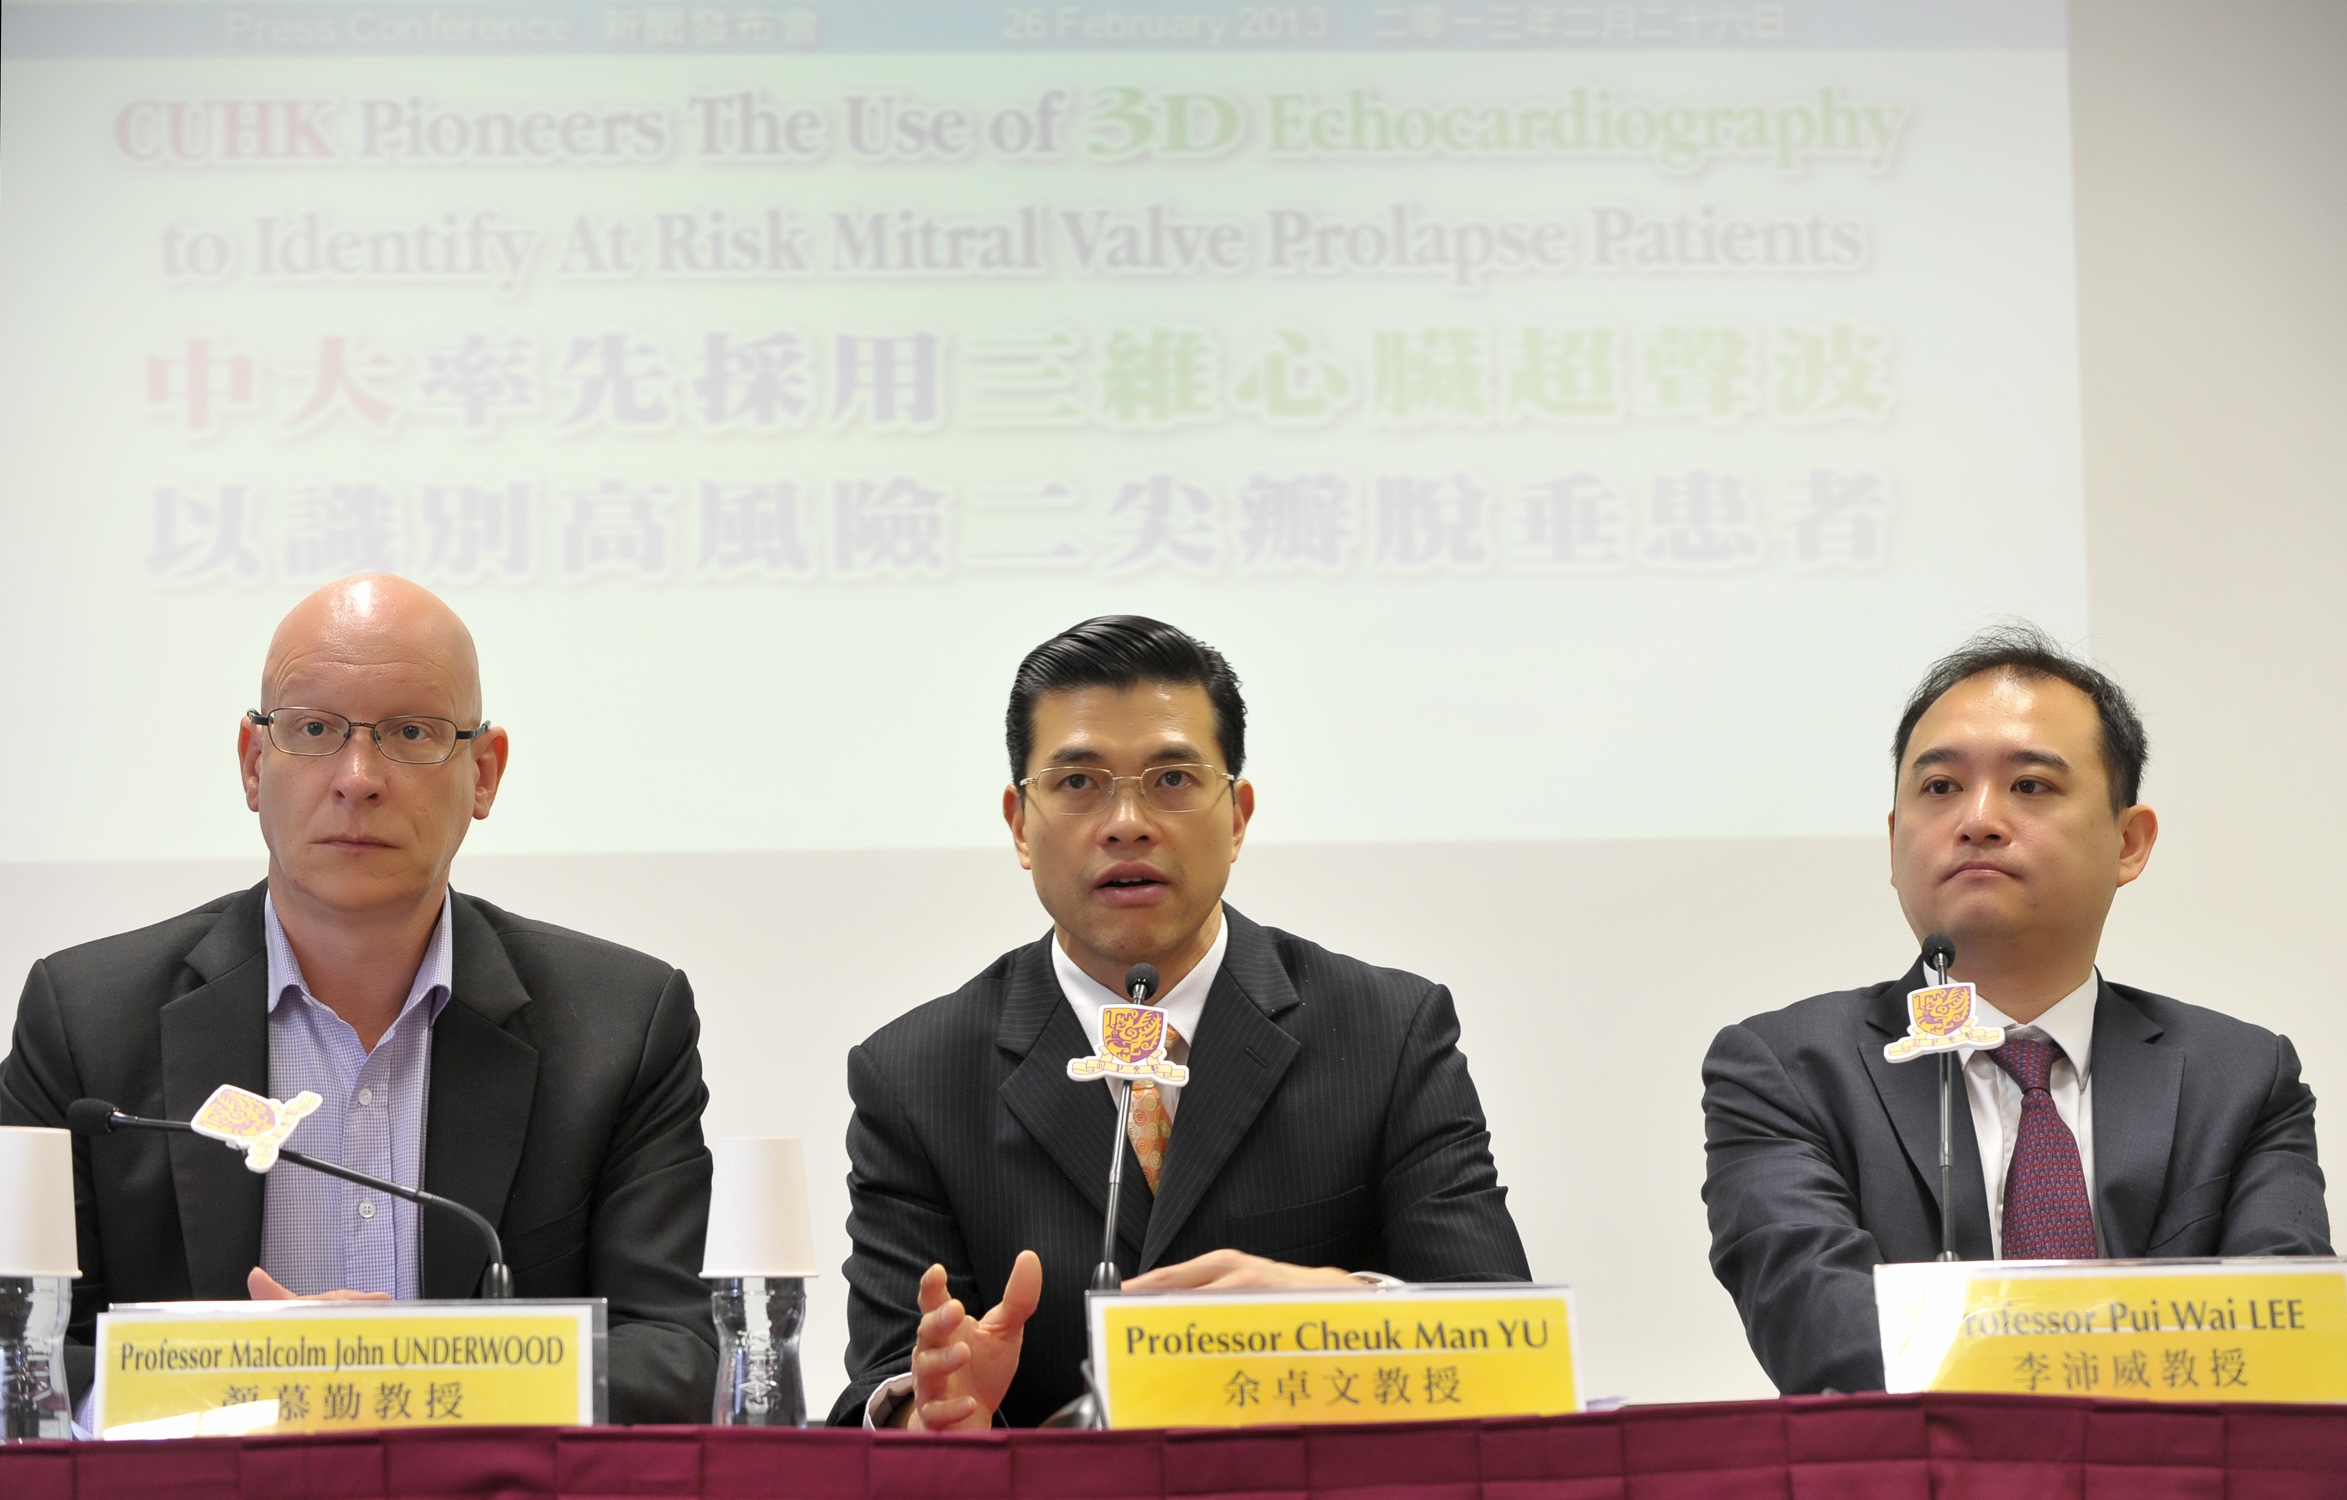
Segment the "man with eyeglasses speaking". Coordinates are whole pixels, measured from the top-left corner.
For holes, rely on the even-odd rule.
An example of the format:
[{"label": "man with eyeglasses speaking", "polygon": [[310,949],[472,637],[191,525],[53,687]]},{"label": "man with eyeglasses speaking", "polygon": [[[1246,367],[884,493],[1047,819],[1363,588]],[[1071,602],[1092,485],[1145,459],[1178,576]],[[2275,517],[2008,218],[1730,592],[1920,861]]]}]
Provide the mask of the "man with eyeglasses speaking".
[{"label": "man with eyeglasses speaking", "polygon": [[[77,1098],[104,1098],[128,1113],[185,1120],[222,1083],[285,1099],[306,1088],[323,1098],[286,1144],[342,1165],[458,1200],[498,1226],[516,1295],[607,1297],[610,1415],[621,1422],[708,1420],[717,1358],[709,1298],[697,1277],[712,1169],[698,1126],[705,1102],[692,992],[682,973],[642,953],[514,915],[449,889],[449,868],[471,821],[489,816],[509,758],[507,731],[485,722],[474,642],[443,602],[400,578],[361,575],[328,586],[297,605],[276,630],[262,675],[262,699],[238,730],[243,786],[270,855],[264,883],[151,927],[59,952],[33,966],[0,1079],[0,1124],[61,1127]],[[470,1297],[482,1276],[487,1249],[471,1230],[374,1191],[288,1168],[255,1177],[236,1154],[190,1136],[130,1132],[74,1141],[80,1267],[69,1334],[84,1346],[109,1302],[290,1297]],[[90,1384],[89,1348],[67,1352],[76,1402]]]},{"label": "man with eyeglasses speaking", "polygon": [[1013,844],[1054,924],[1050,934],[999,959],[961,989],[887,1025],[850,1055],[850,1380],[831,1421],[937,1430],[1038,1423],[1082,1391],[1083,1294],[1100,1251],[1106,1200],[1103,1144],[1115,1140],[1117,1113],[1108,1084],[1071,1081],[1066,1064],[1097,1050],[1102,1007],[1119,1003],[1130,966],[1152,964],[1186,1085],[1136,1086],[1119,1219],[1117,1263],[1128,1289],[1426,1280],[1526,1280],[1528,1265],[1497,1178],[1449,992],[1417,976],[1373,967],[1244,918],[1220,899],[1256,803],[1243,769],[1245,711],[1237,679],[1219,652],[1159,621],[1118,615],[1086,621],[1037,647],[1019,666],[1005,719],[1012,779],[1001,800]]}]

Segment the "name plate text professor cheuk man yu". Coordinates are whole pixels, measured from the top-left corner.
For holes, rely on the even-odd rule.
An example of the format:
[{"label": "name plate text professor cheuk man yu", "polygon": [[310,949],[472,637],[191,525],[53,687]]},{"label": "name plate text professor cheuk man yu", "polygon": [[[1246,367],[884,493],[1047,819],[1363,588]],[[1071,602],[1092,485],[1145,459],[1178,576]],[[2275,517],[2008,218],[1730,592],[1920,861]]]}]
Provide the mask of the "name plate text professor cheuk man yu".
[{"label": "name plate text professor cheuk man yu", "polygon": [[[258,707],[239,722],[243,787],[269,855],[266,881],[158,924],[56,953],[32,967],[0,1078],[0,1124],[61,1126],[76,1098],[104,1098],[132,1113],[185,1120],[222,1083],[281,1098],[310,1090],[323,1101],[290,1135],[292,1148],[463,1202],[497,1225],[518,1296],[608,1298],[609,1415],[621,1422],[708,1420],[717,1358],[709,1299],[698,1273],[712,1169],[698,1126],[704,1103],[692,991],[683,974],[648,955],[506,912],[449,888],[450,867],[472,821],[489,816],[509,759],[510,736],[486,720],[472,636],[441,600],[401,578],[362,575],[329,585],[293,608],[270,641]],[[466,1225],[288,1165],[256,1177],[236,1153],[194,1136],[128,1132],[74,1143],[80,1265],[67,1356],[77,1401],[88,1387],[94,1317],[110,1303],[289,1296],[466,1298],[475,1294],[487,1249]]]},{"label": "name plate text professor cheuk man yu", "polygon": [[[1974,984],[1979,1019],[2006,1032],[2002,1047],[1969,1054],[1952,1135],[1956,1251],[1962,1259],[2069,1259],[2330,1254],[2312,1098],[2289,1040],[2251,1024],[2102,977],[2096,965],[2101,933],[2116,892],[2146,869],[2159,824],[2139,795],[2147,741],[2135,709],[2119,686],[2028,626],[1987,632],[1933,666],[1910,698],[1894,738],[1895,792],[1888,825],[1892,884],[1916,939],[1943,932],[1954,941],[1953,979]],[[1881,1389],[1885,1379],[1872,1274],[1877,1263],[1932,1261],[1940,1250],[1938,1071],[1933,1062],[1891,1064],[1884,1047],[1908,1034],[1907,994],[1925,984],[1921,963],[1896,980],[1815,997],[1723,1029],[1703,1064],[1712,1265],[1742,1314],[1755,1355],[1783,1392]]]},{"label": "name plate text professor cheuk man yu", "polygon": [[1081,1392],[1085,1288],[1100,1257],[1116,1111],[1109,1082],[1070,1080],[1068,1062],[1098,1051],[1100,1016],[1136,962],[1154,965],[1186,1085],[1136,1086],[1114,1255],[1128,1288],[1356,1283],[1371,1279],[1524,1281],[1528,1264],[1498,1181],[1449,992],[1417,976],[1379,969],[1246,919],[1221,901],[1256,801],[1242,769],[1246,712],[1237,679],[1220,653],[1166,624],[1125,615],[1089,620],[1040,645],[1018,667],[1005,720],[1012,780],[1001,801],[1013,842],[1054,925],[1042,939],[1002,956],[958,991],[901,1017],[851,1052],[850,1383],[831,1420],[941,1429],[1037,1423]]}]

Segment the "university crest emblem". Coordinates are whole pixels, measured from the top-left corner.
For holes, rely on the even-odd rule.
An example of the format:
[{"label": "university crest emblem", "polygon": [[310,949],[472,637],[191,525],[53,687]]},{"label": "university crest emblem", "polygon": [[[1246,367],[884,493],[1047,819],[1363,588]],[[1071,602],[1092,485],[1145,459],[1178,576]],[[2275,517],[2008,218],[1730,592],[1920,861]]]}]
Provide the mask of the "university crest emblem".
[{"label": "university crest emblem", "polygon": [[272,1168],[284,1142],[302,1119],[316,1110],[322,1101],[319,1095],[306,1089],[284,1103],[231,1085],[222,1085],[208,1098],[190,1122],[193,1132],[245,1150],[247,1170],[264,1174]]},{"label": "university crest emblem", "polygon": [[1100,1051],[1096,1055],[1071,1059],[1066,1068],[1071,1079],[1118,1078],[1135,1081],[1145,1080],[1179,1086],[1188,1082],[1188,1068],[1166,1060],[1167,1044],[1166,1012],[1153,1006],[1111,1005],[1102,1009]]},{"label": "university crest emblem", "polygon": [[1896,1064],[1919,1056],[1969,1048],[1984,1050],[2000,1047],[2004,1039],[2002,1028],[1978,1024],[1975,1011],[1976,995],[1969,981],[1912,990],[1907,996],[1911,1020],[1908,1035],[1884,1046],[1886,1059]]}]

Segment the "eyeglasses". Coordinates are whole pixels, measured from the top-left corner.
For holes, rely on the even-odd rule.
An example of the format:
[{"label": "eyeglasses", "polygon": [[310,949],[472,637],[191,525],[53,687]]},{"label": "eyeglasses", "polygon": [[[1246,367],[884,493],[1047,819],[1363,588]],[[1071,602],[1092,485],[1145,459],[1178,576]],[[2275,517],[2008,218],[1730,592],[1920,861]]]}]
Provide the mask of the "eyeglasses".
[{"label": "eyeglasses", "polygon": [[1048,813],[1072,817],[1092,816],[1107,810],[1115,800],[1119,783],[1137,782],[1142,800],[1154,811],[1166,813],[1195,813],[1211,807],[1238,777],[1203,764],[1169,764],[1154,766],[1135,776],[1116,776],[1104,768],[1078,765],[1054,766],[1017,782],[1018,787]]},{"label": "eyeglasses", "polygon": [[485,735],[490,726],[485,720],[474,729],[460,729],[454,721],[430,716],[407,716],[373,722],[353,721],[335,712],[303,707],[285,707],[266,714],[248,710],[248,721],[266,730],[271,744],[280,752],[303,757],[328,757],[339,753],[356,729],[370,729],[375,745],[387,760],[410,765],[434,765],[450,760],[459,743]]}]

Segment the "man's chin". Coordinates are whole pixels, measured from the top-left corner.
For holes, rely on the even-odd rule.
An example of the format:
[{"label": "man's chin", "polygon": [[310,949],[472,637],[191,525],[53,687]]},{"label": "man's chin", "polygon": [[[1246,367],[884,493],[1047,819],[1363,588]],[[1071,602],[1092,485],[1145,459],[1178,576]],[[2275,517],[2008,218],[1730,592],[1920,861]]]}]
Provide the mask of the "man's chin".
[{"label": "man's chin", "polygon": [[1944,933],[1955,943],[1959,965],[1968,950],[1974,951],[2004,943],[2026,932],[2028,925],[2026,913],[2007,909],[2004,903],[1981,900],[1955,903],[1943,909],[1926,931]]},{"label": "man's chin", "polygon": [[284,876],[297,894],[317,906],[355,916],[413,904],[426,895],[430,882],[396,859],[394,850],[381,849],[373,856],[348,857],[337,851],[325,858],[308,860]]},{"label": "man's chin", "polygon": [[1126,966],[1141,962],[1157,963],[1180,945],[1187,933],[1179,922],[1165,921],[1161,913],[1147,913],[1156,920],[1090,920],[1077,929],[1077,936],[1091,951],[1115,965]]}]

